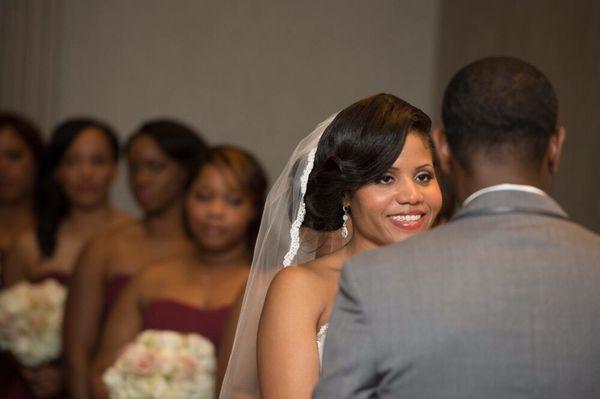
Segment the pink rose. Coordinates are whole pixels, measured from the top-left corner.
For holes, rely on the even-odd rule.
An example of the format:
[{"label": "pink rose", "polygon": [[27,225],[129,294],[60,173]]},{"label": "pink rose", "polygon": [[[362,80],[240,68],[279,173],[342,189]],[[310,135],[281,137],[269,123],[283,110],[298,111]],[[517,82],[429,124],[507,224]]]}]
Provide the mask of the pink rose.
[{"label": "pink rose", "polygon": [[131,373],[142,376],[148,376],[158,371],[159,367],[159,363],[157,358],[153,352],[146,350],[132,350],[132,353],[127,353],[127,358],[126,367]]},{"label": "pink rose", "polygon": [[35,313],[30,315],[29,320],[29,327],[31,330],[38,331],[43,331],[44,328],[46,324],[45,318],[44,316],[40,314]]},{"label": "pink rose", "polygon": [[188,355],[182,355],[178,357],[177,368],[177,372],[176,374],[179,379],[186,379],[188,380],[193,378],[198,371],[200,365],[198,361],[195,357]]}]

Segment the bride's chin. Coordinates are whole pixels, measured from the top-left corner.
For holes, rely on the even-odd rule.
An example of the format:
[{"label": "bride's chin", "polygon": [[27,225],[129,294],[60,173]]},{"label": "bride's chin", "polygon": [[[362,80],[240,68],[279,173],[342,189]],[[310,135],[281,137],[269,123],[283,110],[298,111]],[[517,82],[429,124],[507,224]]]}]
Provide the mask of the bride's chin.
[{"label": "bride's chin", "polygon": [[393,242],[400,242],[406,239],[425,231],[425,229],[412,230],[408,230],[397,228],[395,228],[396,231],[394,232],[393,237],[394,238]]}]

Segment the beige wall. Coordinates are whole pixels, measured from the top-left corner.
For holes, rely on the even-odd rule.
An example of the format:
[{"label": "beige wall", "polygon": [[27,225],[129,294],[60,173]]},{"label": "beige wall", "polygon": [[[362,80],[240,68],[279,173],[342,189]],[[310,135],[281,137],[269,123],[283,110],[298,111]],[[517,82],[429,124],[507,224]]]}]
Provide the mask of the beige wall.
[{"label": "beige wall", "polygon": [[[431,111],[434,77],[435,35],[437,1],[317,1],[307,2],[268,0],[223,2],[211,1],[111,1],[65,0],[56,113],[56,119],[83,113],[101,116],[111,122],[126,136],[144,119],[164,115],[180,118],[197,126],[211,143],[235,143],[251,150],[263,161],[272,178],[276,177],[297,141],[328,115],[362,97],[382,91],[393,93]],[[116,199],[132,210],[133,205],[122,180],[116,191]]]},{"label": "beige wall", "polygon": [[513,55],[528,61],[539,67],[552,81],[559,98],[559,120],[568,130],[560,172],[555,182],[554,196],[575,220],[595,230],[600,232],[600,167],[597,161],[600,145],[600,31],[600,2],[593,0],[507,0],[499,1],[453,0],[441,2],[439,51],[435,107],[438,118],[442,92],[445,85],[456,71],[465,64],[483,56],[494,55]]},{"label": "beige wall", "polygon": [[[197,126],[211,143],[236,143],[256,153],[274,179],[296,142],[329,114],[361,97],[382,91],[399,95],[437,117],[442,89],[457,68],[477,58],[493,54],[515,55],[537,64],[554,82],[560,101],[560,120],[567,126],[568,136],[562,168],[554,194],[576,220],[600,232],[600,167],[593,161],[600,146],[600,78],[600,3],[593,0],[514,0],[492,1],[464,0],[329,0],[325,1],[259,0],[247,1],[153,0],[1,0],[0,5],[0,108],[11,108],[31,115],[47,128],[62,118],[87,113],[110,121],[125,137],[144,119],[160,116],[178,117]],[[129,211],[135,209],[122,176],[115,190],[115,200]]]}]

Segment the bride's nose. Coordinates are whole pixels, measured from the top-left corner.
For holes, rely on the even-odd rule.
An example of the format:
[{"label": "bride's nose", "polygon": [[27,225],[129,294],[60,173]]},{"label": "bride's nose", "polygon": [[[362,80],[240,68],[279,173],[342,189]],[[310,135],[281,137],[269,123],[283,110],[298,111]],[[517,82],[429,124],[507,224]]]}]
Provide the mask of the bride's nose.
[{"label": "bride's nose", "polygon": [[398,186],[398,190],[396,194],[396,201],[401,204],[410,204],[412,205],[420,203],[423,201],[423,194],[420,189],[417,183],[412,179],[406,177]]}]

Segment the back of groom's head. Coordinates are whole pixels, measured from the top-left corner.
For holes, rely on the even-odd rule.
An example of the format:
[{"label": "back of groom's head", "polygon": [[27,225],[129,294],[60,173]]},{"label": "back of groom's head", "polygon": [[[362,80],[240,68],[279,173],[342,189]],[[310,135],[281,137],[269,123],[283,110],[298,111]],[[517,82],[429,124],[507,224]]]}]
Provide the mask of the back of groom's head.
[{"label": "back of groom's head", "polygon": [[550,82],[537,68],[519,59],[508,57],[489,57],[474,62],[461,69],[451,80],[444,93],[442,113],[445,134],[454,158],[467,171],[472,171],[474,159],[500,163],[512,162],[528,167],[538,167],[546,154],[550,138],[557,130],[557,97]]}]

